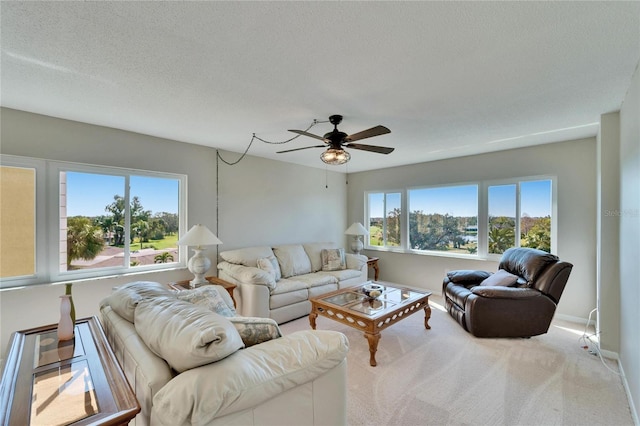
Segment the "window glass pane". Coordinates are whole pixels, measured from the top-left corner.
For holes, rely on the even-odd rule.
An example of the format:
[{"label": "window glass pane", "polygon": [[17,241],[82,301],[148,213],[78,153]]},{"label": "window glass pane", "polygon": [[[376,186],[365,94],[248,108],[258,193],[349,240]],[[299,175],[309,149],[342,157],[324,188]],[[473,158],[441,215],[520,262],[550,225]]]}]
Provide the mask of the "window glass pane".
[{"label": "window glass pane", "polygon": [[386,195],[386,246],[399,246],[401,241],[401,193],[391,193]]},{"label": "window glass pane", "polygon": [[179,180],[166,178],[135,176],[131,176],[130,180],[131,212],[131,227],[130,266],[138,266],[161,263],[171,263],[179,261],[177,244],[179,225]]},{"label": "window glass pane", "polygon": [[31,168],[25,168],[2,166],[0,170],[0,197],[2,201],[0,205],[0,227],[1,231],[0,236],[0,277],[5,278],[35,275],[35,260],[36,250],[35,239],[36,228],[35,224],[36,170]]},{"label": "window glass pane", "polygon": [[409,191],[409,209],[410,213],[409,240],[410,248],[418,250],[434,250],[454,253],[477,254],[478,185],[466,185],[462,186],[418,189]]},{"label": "window glass pane", "polygon": [[66,171],[60,173],[60,271],[103,268],[105,267],[124,266],[124,230],[125,218],[124,199],[125,177]]},{"label": "window glass pane", "polygon": [[534,248],[550,252],[551,250],[551,221],[552,199],[551,194],[552,184],[551,180],[541,180],[539,181],[529,181],[520,183],[520,201],[521,205],[520,232],[520,246]]},{"label": "window glass pane", "polygon": [[369,227],[369,246],[384,246],[383,232],[384,210],[384,193],[373,193],[368,196]]},{"label": "window glass pane", "polygon": [[516,224],[516,184],[504,185],[490,186],[488,189],[488,252],[492,254],[502,254],[509,248],[515,246]]}]

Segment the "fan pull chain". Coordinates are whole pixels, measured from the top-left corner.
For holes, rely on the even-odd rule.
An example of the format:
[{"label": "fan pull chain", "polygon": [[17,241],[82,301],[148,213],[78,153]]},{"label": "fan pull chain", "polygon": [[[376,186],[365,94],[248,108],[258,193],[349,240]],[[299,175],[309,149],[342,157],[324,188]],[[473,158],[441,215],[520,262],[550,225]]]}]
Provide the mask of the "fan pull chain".
[{"label": "fan pull chain", "polygon": [[325,188],[328,189],[328,167],[329,166],[325,165]]}]

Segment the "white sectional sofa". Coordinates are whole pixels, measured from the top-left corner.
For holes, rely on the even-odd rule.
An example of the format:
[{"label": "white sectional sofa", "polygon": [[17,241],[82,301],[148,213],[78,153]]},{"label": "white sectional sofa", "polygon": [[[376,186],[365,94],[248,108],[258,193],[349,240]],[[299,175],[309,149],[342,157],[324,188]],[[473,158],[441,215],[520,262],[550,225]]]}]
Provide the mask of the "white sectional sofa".
[{"label": "white sectional sofa", "polygon": [[[305,330],[282,336],[276,323],[270,319],[237,317],[230,296],[221,286],[205,286],[207,291],[215,290],[216,301],[211,302],[210,295],[197,294],[201,289],[176,293],[157,282],[134,282],[121,287],[100,303],[101,323],[109,343],[141,405],[141,411],[131,424],[136,426],[227,425],[346,425],[346,359],[349,343],[343,334],[333,331]],[[225,317],[221,308],[232,313],[233,317]],[[190,296],[202,298],[197,301]]]},{"label": "white sectional sofa", "polygon": [[234,295],[238,304],[238,311],[244,316],[271,318],[281,323],[310,314],[311,305],[308,299],[341,288],[358,285],[367,281],[367,256],[348,253],[333,243],[308,243],[273,246],[259,246],[220,252],[220,256],[223,260],[218,264],[218,277],[237,285]]}]

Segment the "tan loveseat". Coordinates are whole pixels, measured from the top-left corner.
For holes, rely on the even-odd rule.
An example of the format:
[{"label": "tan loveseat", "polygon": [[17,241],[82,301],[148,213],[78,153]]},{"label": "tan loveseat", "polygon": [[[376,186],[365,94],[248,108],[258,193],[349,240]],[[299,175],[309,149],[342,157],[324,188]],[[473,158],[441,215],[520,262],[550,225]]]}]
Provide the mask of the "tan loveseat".
[{"label": "tan loveseat", "polygon": [[346,253],[334,243],[309,243],[272,246],[262,246],[245,248],[220,252],[223,261],[218,264],[218,277],[237,285],[235,294],[239,312],[245,316],[273,318],[278,324],[310,314],[311,305],[308,299],[341,288],[363,284],[367,279],[367,256]]},{"label": "tan loveseat", "polygon": [[[220,286],[206,286],[207,295],[200,289],[176,293],[159,283],[137,282],[122,286],[101,302],[100,309],[102,325],[108,340],[141,406],[141,411],[132,424],[139,425],[296,425],[346,425],[346,356],[349,343],[343,334],[330,331],[302,331],[279,337],[281,332],[274,320],[261,318],[225,317],[215,312],[229,311],[234,315],[233,304],[227,292]],[[219,299],[212,303],[209,292]]]}]

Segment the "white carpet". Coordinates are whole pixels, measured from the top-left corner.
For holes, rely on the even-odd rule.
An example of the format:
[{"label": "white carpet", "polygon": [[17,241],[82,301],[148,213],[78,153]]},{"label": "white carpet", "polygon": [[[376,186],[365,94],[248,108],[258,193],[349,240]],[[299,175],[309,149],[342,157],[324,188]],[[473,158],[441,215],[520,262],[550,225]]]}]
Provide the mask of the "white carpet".
[{"label": "white carpet", "polygon": [[[411,316],[383,331],[376,356],[378,367],[369,366],[368,343],[361,332],[323,317],[317,318],[317,328],[341,331],[349,338],[350,346],[348,357],[348,425],[634,425],[621,378],[607,369],[598,358],[585,351],[578,340],[582,334],[583,326],[556,320],[547,334],[527,339],[478,339],[466,332],[444,311],[436,297],[432,303],[431,331],[423,326],[424,315],[422,311]],[[310,328],[308,319],[304,317],[280,326],[284,334]],[[617,363],[607,359],[607,365],[617,372]]]}]

